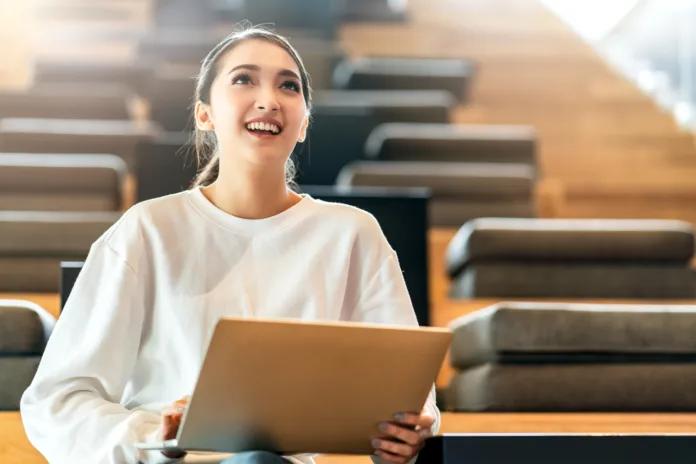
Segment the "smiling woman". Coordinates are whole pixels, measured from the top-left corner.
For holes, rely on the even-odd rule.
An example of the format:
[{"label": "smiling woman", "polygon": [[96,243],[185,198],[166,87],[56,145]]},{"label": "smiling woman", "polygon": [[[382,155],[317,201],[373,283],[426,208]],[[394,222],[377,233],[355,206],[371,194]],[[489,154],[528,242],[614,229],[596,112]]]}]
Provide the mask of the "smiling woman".
[{"label": "smiling woman", "polygon": [[[237,171],[247,155],[246,161],[254,164],[263,160],[265,155],[283,164],[286,182],[292,182],[295,171],[291,154],[296,143],[304,141],[311,107],[311,95],[310,78],[299,55],[285,38],[260,28],[252,28],[230,36],[218,44],[204,59],[197,82],[195,96],[196,145],[200,172],[195,182],[195,186],[209,186],[219,177],[221,164],[233,164]],[[262,140],[275,139],[275,135],[283,135],[282,140],[275,140],[264,146],[266,153],[258,153],[258,147],[242,131]]]},{"label": "smiling woman", "polygon": [[[283,37],[255,27],[231,36],[215,47],[203,61],[196,88],[195,123],[201,169],[195,186],[187,191],[138,203],[94,243],[48,343],[31,386],[25,391],[21,403],[22,420],[31,443],[52,463],[91,462],[107,464],[172,462],[183,457],[183,450],[162,452],[163,441],[176,437],[215,327],[221,317],[290,318],[312,321],[342,321],[414,326],[418,323],[397,256],[373,215],[343,204],[323,202],[289,188],[292,177],[291,153],[298,142],[305,140],[311,106],[310,80],[299,56]],[[439,415],[432,387],[422,411],[397,411],[375,427],[374,453],[387,462],[404,463],[415,458],[426,438],[439,429]],[[282,456],[260,452],[233,456],[224,464],[313,463],[311,455]],[[301,389],[301,385],[289,385],[288,402]],[[297,427],[302,427],[303,417],[297,417]]]}]

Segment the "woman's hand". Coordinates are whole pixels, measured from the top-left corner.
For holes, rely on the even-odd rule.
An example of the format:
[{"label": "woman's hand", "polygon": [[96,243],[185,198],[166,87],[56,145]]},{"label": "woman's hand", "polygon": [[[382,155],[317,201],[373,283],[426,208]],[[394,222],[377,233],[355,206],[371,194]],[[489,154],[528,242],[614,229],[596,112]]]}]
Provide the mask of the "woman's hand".
[{"label": "woman's hand", "polygon": [[379,428],[387,437],[373,440],[373,446],[376,450],[375,454],[387,462],[398,463],[406,463],[412,459],[420,452],[426,439],[432,436],[432,427],[436,419],[431,412],[424,409],[421,414],[405,413],[395,415],[395,420],[391,422],[380,424]]},{"label": "woman's hand", "polygon": [[[190,400],[190,396],[187,395],[176,401],[162,410],[159,432],[159,439],[163,441],[176,438],[183,414]],[[172,452],[167,452],[163,451],[162,454],[169,458],[176,459],[183,457],[186,453]]]}]

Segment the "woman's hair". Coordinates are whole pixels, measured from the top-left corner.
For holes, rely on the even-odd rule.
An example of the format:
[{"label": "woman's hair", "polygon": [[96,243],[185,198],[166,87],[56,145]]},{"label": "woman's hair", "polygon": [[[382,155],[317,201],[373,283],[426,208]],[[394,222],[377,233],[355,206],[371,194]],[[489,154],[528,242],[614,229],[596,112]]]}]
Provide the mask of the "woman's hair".
[{"label": "woman's hair", "polygon": [[[311,108],[311,91],[310,78],[298,53],[285,38],[271,31],[258,27],[250,27],[233,34],[224,39],[211,50],[202,62],[200,72],[197,77],[194,98],[194,103],[202,102],[210,106],[211,92],[211,87],[219,71],[219,62],[222,57],[235,46],[246,40],[254,39],[268,42],[283,48],[294,60],[299,70],[303,95],[308,112]],[[220,155],[217,144],[217,140],[213,131],[202,131],[195,127],[195,145],[198,167],[198,172],[192,187],[211,185],[217,178],[219,173]],[[286,162],[285,171],[286,183],[293,183],[295,175],[295,167],[291,156]]]}]

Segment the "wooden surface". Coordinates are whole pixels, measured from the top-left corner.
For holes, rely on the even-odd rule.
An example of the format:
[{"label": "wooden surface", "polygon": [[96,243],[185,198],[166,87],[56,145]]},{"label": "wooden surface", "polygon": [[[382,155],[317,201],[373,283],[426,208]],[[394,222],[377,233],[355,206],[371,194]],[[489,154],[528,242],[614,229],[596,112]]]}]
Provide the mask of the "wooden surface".
[{"label": "wooden surface", "polygon": [[[495,413],[458,414],[445,413],[442,417],[441,433],[504,433],[519,432],[542,433],[696,433],[696,414],[622,414],[584,413],[562,414],[558,413],[536,414],[521,414]],[[0,412],[0,461],[4,464],[42,464],[46,462],[27,440],[18,412]],[[323,456],[317,459],[317,464],[369,464],[369,458],[362,456]]]},{"label": "wooden surface", "polygon": [[[696,433],[696,414],[627,414],[581,413],[565,414],[555,413],[534,414],[486,413],[443,413],[441,433],[509,433],[513,432],[542,433]],[[19,414],[15,412],[0,412],[0,461],[4,464],[42,464],[47,463],[31,445],[25,435]],[[367,464],[371,462],[368,457],[358,456],[323,456],[317,459],[317,464]]]}]

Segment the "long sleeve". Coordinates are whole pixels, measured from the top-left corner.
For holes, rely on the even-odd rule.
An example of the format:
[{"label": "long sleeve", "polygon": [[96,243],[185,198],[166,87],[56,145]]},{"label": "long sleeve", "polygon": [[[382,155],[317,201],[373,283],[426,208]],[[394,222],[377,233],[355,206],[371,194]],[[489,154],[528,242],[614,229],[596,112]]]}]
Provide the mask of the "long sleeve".
[{"label": "long sleeve", "polygon": [[[352,315],[352,320],[375,323],[385,323],[401,325],[418,325],[417,320],[401,269],[395,253],[391,252],[378,268],[366,285],[360,295]],[[433,434],[437,434],[440,428],[441,416],[436,403],[435,386],[433,386],[424,407],[434,415],[436,420],[431,430]],[[381,459],[373,457],[374,462],[380,463]]]},{"label": "long sleeve", "polygon": [[64,310],[48,343],[35,378],[21,399],[21,414],[29,440],[51,464],[72,464],[80,462],[106,464],[147,462],[149,455],[137,455],[133,442],[153,440],[158,428],[159,416],[150,412],[128,410],[119,403],[125,391],[138,354],[144,320],[143,300],[138,278],[133,268],[103,240],[99,240],[93,246]]}]

